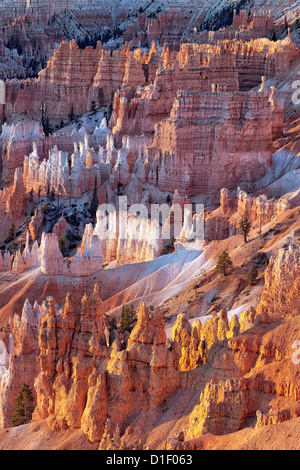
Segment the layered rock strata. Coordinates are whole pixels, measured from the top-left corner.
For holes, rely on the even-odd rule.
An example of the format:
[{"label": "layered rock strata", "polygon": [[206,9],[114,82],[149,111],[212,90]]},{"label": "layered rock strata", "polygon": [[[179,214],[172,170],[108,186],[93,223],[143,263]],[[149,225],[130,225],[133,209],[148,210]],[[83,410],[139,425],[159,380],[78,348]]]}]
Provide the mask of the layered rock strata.
[{"label": "layered rock strata", "polygon": [[268,93],[242,93],[214,92],[208,93],[186,92],[178,92],[169,118],[156,126],[153,146],[147,150],[148,181],[162,190],[174,193],[176,189],[182,194],[189,196],[213,194],[215,190],[220,191],[230,179],[232,187],[240,182],[250,182],[256,180],[259,171],[262,176],[272,161],[272,113]]}]

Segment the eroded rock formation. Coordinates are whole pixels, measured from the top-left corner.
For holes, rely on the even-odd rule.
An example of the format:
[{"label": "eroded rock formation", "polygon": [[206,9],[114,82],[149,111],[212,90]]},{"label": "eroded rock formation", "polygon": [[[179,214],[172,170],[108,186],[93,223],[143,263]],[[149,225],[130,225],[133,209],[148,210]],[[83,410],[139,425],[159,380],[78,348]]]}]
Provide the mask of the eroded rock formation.
[{"label": "eroded rock formation", "polygon": [[[157,308],[151,315],[143,301],[137,311],[137,322],[130,335],[121,336],[115,330],[110,333],[97,286],[91,296],[85,295],[78,310],[69,294],[62,309],[56,305],[54,298],[49,298],[40,306],[32,307],[26,300],[21,318],[15,316],[2,333],[1,354],[1,413],[2,425],[8,422],[12,407],[13,397],[22,381],[35,385],[37,404],[34,415],[35,419],[46,419],[52,429],[81,428],[92,442],[100,442],[100,449],[127,448],[138,437],[133,427],[146,425],[145,416],[152,410],[158,411],[163,402],[181,388],[196,390],[201,383],[200,401],[189,413],[185,434],[179,437],[183,447],[186,439],[196,439],[205,433],[222,434],[234,432],[245,426],[262,426],[294,418],[300,414],[297,405],[300,394],[297,365],[292,356],[294,351],[292,346],[297,336],[299,317],[295,308],[299,289],[294,290],[298,278],[296,270],[298,248],[281,250],[266,272],[266,284],[257,312],[252,308],[229,318],[225,309],[202,322],[195,320],[192,325],[185,315],[179,315],[173,327],[172,341],[167,341],[162,314]],[[287,300],[279,318],[277,310],[284,295]],[[283,265],[289,266],[284,282],[278,273],[283,271]],[[278,298],[278,303],[273,298],[269,302],[271,288]],[[30,366],[22,370],[25,359]],[[143,436],[147,436],[148,430],[142,429]],[[279,366],[283,373],[275,373]]]},{"label": "eroded rock formation", "polygon": [[[102,310],[102,303],[97,288],[91,296],[84,295],[79,312],[77,310],[69,294],[64,305],[60,310],[55,304],[55,298],[48,298],[42,306],[35,305],[33,309],[27,300],[21,318],[15,316],[12,324],[5,329],[5,342],[11,344],[9,351],[9,365],[1,377],[1,413],[2,423],[7,424],[11,415],[13,399],[23,379],[32,386],[34,381],[37,397],[37,404],[34,415],[35,419],[46,419],[53,429],[82,428],[92,442],[99,442],[103,436],[105,425],[109,415],[114,428],[118,427],[124,432],[130,419],[134,418],[136,414],[159,407],[178,387],[180,383],[179,373],[174,366],[174,354],[168,349],[162,316],[158,310],[151,318],[145,303],[141,304],[137,313],[137,322],[125,346],[116,331],[113,335],[109,334],[107,319]],[[26,373],[20,370],[22,357],[30,363]],[[14,352],[11,345],[15,344]]]},{"label": "eroded rock formation", "polygon": [[272,322],[280,319],[299,314],[299,260],[300,252],[299,247],[291,245],[286,249],[284,248],[280,249],[278,255],[271,258],[265,274],[265,281],[266,285],[256,312],[256,318],[262,322]]}]

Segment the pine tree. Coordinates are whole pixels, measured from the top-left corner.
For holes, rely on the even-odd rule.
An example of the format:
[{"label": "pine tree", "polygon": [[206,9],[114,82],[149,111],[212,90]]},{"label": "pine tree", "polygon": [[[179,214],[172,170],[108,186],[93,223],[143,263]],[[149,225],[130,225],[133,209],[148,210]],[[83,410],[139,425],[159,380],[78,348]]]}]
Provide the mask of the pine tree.
[{"label": "pine tree", "polygon": [[231,259],[227,251],[225,249],[220,255],[218,259],[217,264],[215,268],[215,270],[218,274],[222,274],[225,276],[231,273],[232,271],[233,264]]},{"label": "pine tree", "polygon": [[96,218],[97,211],[99,203],[98,198],[97,178],[97,176],[96,175],[95,179],[94,190],[93,195],[91,200],[90,209],[90,215],[93,222],[95,222]]},{"label": "pine tree", "polygon": [[47,117],[44,123],[43,122],[43,127],[45,135],[48,137],[51,132],[52,128],[51,130],[50,120],[48,116]]},{"label": "pine tree", "polygon": [[49,211],[49,204],[48,206],[47,202],[44,202],[43,206],[42,207],[42,211],[45,216]]},{"label": "pine tree", "polygon": [[104,98],[103,89],[101,88],[99,88],[98,95],[98,106],[101,108],[103,106],[104,102]]},{"label": "pine tree", "polygon": [[284,27],[286,31],[288,31],[289,25],[286,14],[285,16],[284,21]]},{"label": "pine tree", "polygon": [[122,334],[126,331],[130,332],[132,329],[134,325],[136,313],[133,306],[131,305],[123,305],[122,310],[121,317],[121,321],[120,325],[119,330]]},{"label": "pine tree", "polygon": [[271,41],[272,40],[274,42],[278,41],[277,40],[277,36],[275,31],[274,30],[272,37]]},{"label": "pine tree", "polygon": [[15,400],[13,413],[12,417],[11,424],[14,427],[29,423],[31,421],[33,412],[35,408],[33,404],[34,400],[34,395],[33,397],[32,391],[27,384],[23,383],[21,388]]},{"label": "pine tree", "polygon": [[15,225],[12,223],[8,233],[8,239],[6,240],[10,241],[14,240],[15,236]]},{"label": "pine tree", "polygon": [[74,108],[73,104],[72,104],[70,112],[68,116],[70,122],[71,122],[75,119]]},{"label": "pine tree", "polygon": [[244,215],[239,222],[239,226],[240,232],[244,237],[244,240],[246,244],[247,242],[248,236],[251,229],[251,223],[246,213]]},{"label": "pine tree", "polygon": [[95,113],[96,109],[96,103],[97,102],[93,101],[91,103],[91,112]]},{"label": "pine tree", "polygon": [[58,244],[59,242],[59,248],[64,258],[66,255],[67,247],[66,238],[64,234],[59,238]]},{"label": "pine tree", "polygon": [[109,321],[109,331],[112,332],[113,330],[117,330],[117,324],[115,316],[112,316]]},{"label": "pine tree", "polygon": [[247,280],[248,278],[248,284],[252,286],[254,285],[256,281],[258,276],[258,272],[255,265],[254,266],[253,264],[248,273]]}]

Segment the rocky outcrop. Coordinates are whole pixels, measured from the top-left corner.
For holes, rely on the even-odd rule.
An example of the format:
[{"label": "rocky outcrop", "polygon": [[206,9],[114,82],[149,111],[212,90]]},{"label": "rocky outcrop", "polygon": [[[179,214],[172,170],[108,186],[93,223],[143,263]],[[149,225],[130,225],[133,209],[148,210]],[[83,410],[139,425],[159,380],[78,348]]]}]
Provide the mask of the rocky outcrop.
[{"label": "rocky outcrop", "polygon": [[184,371],[190,370],[204,363],[204,353],[201,341],[201,333],[202,327],[201,322],[197,320],[191,325],[188,319],[185,315],[179,314],[177,318],[172,330],[172,340],[178,355],[178,366],[179,370]]},{"label": "rocky outcrop", "polygon": [[178,90],[205,92],[210,92],[213,83],[221,83],[228,91],[238,91],[239,87],[238,82],[235,57],[224,50],[216,49],[207,45],[191,44],[183,44],[177,54],[170,54],[169,47],[164,47],[161,57],[162,66],[157,71],[153,83],[145,87],[136,89],[133,96],[129,91],[123,88],[115,94],[114,107],[111,122],[115,136],[120,141],[122,135],[153,135],[156,124],[169,116]]},{"label": "rocky outcrop", "polygon": [[[96,50],[89,48],[81,51],[74,40],[71,43],[63,42],[50,59],[45,69],[41,71],[37,79],[28,79],[21,83],[11,81],[7,83],[7,96],[6,115],[10,116],[12,112],[21,112],[25,109],[31,111],[40,117],[42,103],[44,103],[44,109],[45,117],[58,122],[62,119],[66,120],[70,114],[77,115],[83,114],[90,109],[91,101],[88,99],[90,86],[102,53],[101,44]],[[60,97],[58,102],[55,101],[54,97],[57,92]],[[68,64],[67,68],[64,64]]]},{"label": "rocky outcrop", "polygon": [[265,76],[267,80],[279,73],[287,72],[295,60],[298,54],[297,48],[288,34],[285,40],[275,42],[265,38],[257,39],[253,41],[246,42],[242,41],[227,41],[228,47],[233,50],[236,55],[239,81],[241,91],[249,90],[259,84],[261,76]]},{"label": "rocky outcrop", "polygon": [[[73,39],[70,43],[63,41],[49,60],[46,68],[41,71],[37,79],[29,79],[19,82],[11,80],[7,82],[7,102],[5,112],[7,117],[11,117],[13,112],[19,113],[25,109],[32,112],[37,116],[41,116],[41,106],[43,105],[45,118],[49,118],[51,122],[58,123],[62,120],[67,121],[71,118],[82,115],[94,108],[99,108],[110,104],[115,91],[122,86],[145,84],[153,75],[152,64],[156,63],[153,58],[154,50],[151,51],[149,57],[140,51],[131,52],[129,44],[125,44],[123,49],[111,50],[103,49],[99,41],[95,50],[92,46],[81,50]],[[57,103],[56,96],[60,96]]]},{"label": "rocky outcrop", "polygon": [[[238,430],[251,423],[259,427],[282,422],[299,416],[298,402],[300,390],[297,367],[299,362],[293,359],[294,342],[297,337],[299,321],[298,294],[299,290],[297,269],[299,249],[291,246],[287,249],[281,249],[276,257],[272,258],[265,274],[265,287],[255,315],[255,308],[249,308],[239,316],[240,333],[228,340],[227,347],[218,350],[214,344],[214,357],[210,354],[208,359],[214,370],[214,379],[206,385],[200,396],[200,404],[195,407],[189,418],[189,431],[191,439],[207,433],[217,434],[227,434]],[[234,372],[235,376],[224,380],[215,380],[221,369],[229,373],[227,367],[229,355],[231,366],[235,364],[240,370]],[[229,324],[224,317],[221,337]],[[286,409],[286,401],[280,397],[289,397],[290,405]],[[215,321],[214,329],[220,339],[219,329]]]},{"label": "rocky outcrop", "polygon": [[292,409],[287,409],[278,411],[274,410],[270,410],[267,414],[263,414],[259,409],[256,414],[257,418],[256,428],[260,428],[266,426],[277,424],[294,419],[300,416],[300,410],[298,405],[292,407]]},{"label": "rocky outcrop", "polygon": [[212,316],[202,323],[200,320],[196,320],[191,324],[186,315],[179,314],[173,326],[172,333],[172,337],[173,345],[175,349],[177,357],[179,370],[186,371],[194,369],[206,363],[208,359],[208,355],[212,347],[216,346],[229,339],[239,335],[240,331],[240,325],[238,317],[234,314],[228,321],[227,311],[223,308],[219,313],[213,312]]},{"label": "rocky outcrop", "polygon": [[[232,186],[242,181],[247,182],[254,181],[258,176],[258,170],[263,175],[270,164],[272,155],[272,133],[271,116],[272,112],[269,100],[269,95],[264,93],[234,93],[222,92],[216,93],[178,92],[169,118],[156,126],[153,147],[148,149],[148,164],[150,168],[148,175],[149,183],[156,185],[162,190],[172,192],[176,189],[182,194],[187,196],[211,194],[224,188],[229,180]],[[237,127],[237,123],[244,122],[242,129]],[[226,173],[226,168],[230,169],[230,175]]]},{"label": "rocky outcrop", "polygon": [[94,235],[100,239],[103,258],[106,263],[116,259],[118,264],[148,261],[156,258],[161,255],[163,246],[163,241],[161,237],[161,230],[158,224],[150,220],[142,214],[138,216],[131,216],[126,213],[116,212],[115,209],[107,215],[105,211],[100,206],[97,213],[97,221],[94,232]]},{"label": "rocky outcrop", "polygon": [[[0,373],[0,428],[9,427],[14,406],[14,400],[18,393],[24,381],[33,389],[34,381],[39,371],[39,362],[37,354],[38,346],[38,319],[40,315],[40,310],[36,303],[33,308],[27,300],[24,305],[21,317],[15,314],[2,333],[2,347],[7,348],[7,359],[6,364],[2,364],[2,369]],[[35,396],[35,404],[36,402],[36,394]]]},{"label": "rocky outcrop", "polygon": [[[96,174],[99,181],[107,181],[114,192],[121,184],[133,198],[135,190],[148,183],[151,188],[151,196],[162,193],[174,194],[176,188],[184,197],[216,192],[229,184],[251,183],[262,176],[270,163],[274,138],[282,136],[283,106],[274,87],[269,91],[265,85],[265,80],[282,71],[286,72],[297,56],[297,50],[289,37],[283,41],[258,40],[245,43],[241,41],[223,41],[217,44],[181,44],[178,51],[166,46],[160,51],[154,43],[147,54],[141,49],[131,50],[127,43],[120,49],[110,52],[98,44],[96,49],[91,48],[79,49],[75,42],[61,44],[37,79],[7,83],[6,116],[29,109],[38,117],[42,110],[44,122],[47,118],[57,124],[96,108],[114,104],[110,123],[111,131],[102,126],[89,137],[96,150],[90,148],[87,138],[74,128],[71,139],[61,133],[54,134],[46,140],[39,122],[35,121],[4,127],[2,156],[5,181],[12,178],[12,169],[24,165],[24,180],[27,191],[42,189],[44,194],[50,186],[64,197],[79,197],[93,186]],[[36,141],[33,152],[29,157],[28,140],[24,146],[25,133],[32,135],[29,142]],[[266,77],[257,93],[241,93],[259,84],[262,76]],[[76,143],[70,164],[70,146]],[[244,122],[242,131],[235,123]],[[223,171],[234,166],[234,172]],[[79,136],[84,137],[84,143],[79,143]],[[50,144],[54,146],[47,158]],[[288,56],[288,65],[282,60]],[[57,101],[59,95],[59,106],[54,105]],[[107,136],[107,146],[103,145]],[[62,67],[67,62],[69,67]]]},{"label": "rocky outcrop", "polygon": [[[122,350],[118,339],[114,341],[111,357],[107,366],[107,380],[110,385],[109,402],[109,414],[111,418],[112,430],[116,431],[117,426],[123,434],[130,416],[136,416],[141,412],[146,415],[149,410],[157,409],[180,385],[180,377],[174,366],[174,357],[172,352],[168,350],[162,316],[157,310],[151,318],[143,301],[137,312],[137,323],[129,337],[126,349]],[[104,448],[104,442],[100,441],[100,448]],[[146,429],[140,429],[140,433],[146,432]],[[146,422],[142,419],[142,425],[146,426]]]},{"label": "rocky outcrop", "polygon": [[14,274],[21,274],[26,271],[35,268],[39,267],[41,263],[40,254],[40,250],[37,242],[35,241],[31,248],[30,245],[30,233],[28,230],[26,238],[26,243],[25,248],[23,252],[19,251],[16,254],[14,258],[11,270]]},{"label": "rocky outcrop", "polygon": [[[34,419],[46,419],[51,428],[57,430],[69,427],[73,429],[81,428],[92,442],[98,442],[102,439],[100,446],[104,447],[110,421],[115,432],[124,434],[129,422],[140,413],[156,409],[180,386],[180,378],[174,364],[174,353],[168,349],[162,316],[158,310],[151,318],[145,303],[142,302],[137,313],[137,322],[126,344],[120,338],[117,332],[110,335],[108,328],[108,321],[102,310],[102,303],[96,286],[94,292],[91,296],[84,295],[79,311],[68,294],[64,306],[59,309],[55,303],[55,299],[50,297],[39,307],[36,303],[33,309],[26,300],[21,319],[16,315],[12,323],[5,329],[4,342],[1,346],[1,425],[8,423],[11,415],[11,405],[19,385],[25,381],[30,387],[34,383],[37,398]],[[26,361],[27,369],[21,369],[22,359]],[[5,353],[3,344],[7,347],[9,342],[9,354]]]},{"label": "rocky outcrop", "polygon": [[[243,427],[246,419],[250,416],[254,416],[255,414],[260,391],[259,389],[255,390],[255,381],[231,379],[225,382],[220,382],[216,384],[211,382],[206,385],[205,389],[200,396],[200,404],[195,408],[190,416],[189,422],[190,426],[190,433],[192,438],[197,437],[203,434],[211,433],[215,435],[231,433]],[[255,397],[250,397],[250,389],[254,390]]]},{"label": "rocky outcrop", "polygon": [[23,166],[25,155],[32,150],[33,142],[39,152],[43,154],[45,145],[44,134],[42,127],[38,121],[30,120],[21,120],[15,124],[7,125],[9,124],[4,123],[0,139],[0,147],[1,151],[0,158],[2,161],[3,170],[2,171],[2,184],[6,187],[10,186],[13,182],[14,175],[16,168]]},{"label": "rocky outcrop", "polygon": [[272,256],[265,273],[265,287],[259,304],[256,311],[256,321],[267,323],[291,316],[299,315],[299,265],[300,251],[298,246],[289,245],[289,247],[280,249],[277,256]]},{"label": "rocky outcrop", "polygon": [[136,46],[141,45],[151,44],[153,40],[162,44],[166,43],[171,44],[179,44],[182,34],[189,22],[189,18],[184,14],[182,10],[175,7],[170,7],[167,13],[161,13],[156,16],[158,17],[148,18],[145,12],[139,14],[136,24],[128,26],[124,34],[124,38],[126,41],[130,41],[131,44]]},{"label": "rocky outcrop", "polygon": [[[95,228],[90,224],[86,225],[81,244],[73,257],[64,259],[59,246],[59,239],[69,226],[64,218],[60,219],[54,227],[52,233],[42,233],[40,247],[36,241],[43,221],[42,213],[37,211],[30,223],[27,234],[25,251],[17,251],[13,261],[12,267],[10,254],[6,254],[0,260],[0,272],[12,270],[16,275],[40,266],[42,274],[49,276],[87,277],[102,270],[104,262],[116,260],[119,265],[127,263],[142,262],[152,260],[160,256],[163,248],[160,225],[142,216],[124,216],[114,211],[107,216],[100,206],[97,215],[97,223]],[[32,241],[36,240],[30,248],[30,235]]]},{"label": "rocky outcrop", "polygon": [[[33,0],[29,3],[25,0],[19,0],[15,4],[14,13],[13,18],[17,18],[27,14],[37,18],[39,10],[41,10],[40,22],[45,21],[55,14],[65,10],[74,9],[80,7],[85,10],[91,8],[90,4],[87,0],[70,2],[69,0],[64,0],[60,2],[56,1],[56,0],[50,4],[43,0]],[[5,1],[1,7],[1,11],[5,16],[5,18],[12,18],[12,13],[7,7],[9,2]],[[95,2],[98,3],[98,7],[100,2]]]},{"label": "rocky outcrop", "polygon": [[[2,420],[6,418],[12,398],[7,384],[14,375],[8,371],[11,364],[24,354],[39,359],[39,366],[30,365],[29,371],[18,369],[21,381],[35,382],[37,405],[34,415],[35,419],[45,419],[53,430],[81,428],[92,442],[100,442],[100,450],[128,448],[139,435],[147,436],[147,416],[160,407],[180,386],[189,390],[201,386],[200,402],[189,412],[188,423],[185,429],[188,438],[197,438],[205,433],[220,434],[230,433],[250,425],[262,426],[298,416],[297,405],[300,394],[297,366],[292,360],[293,345],[299,329],[299,316],[293,306],[297,291],[297,248],[289,248],[272,261],[266,273],[266,285],[255,319],[255,310],[251,308],[240,314],[240,320],[235,314],[229,318],[225,309],[203,321],[195,320],[192,325],[186,316],[179,315],[173,327],[172,341],[167,341],[162,314],[157,308],[151,315],[143,301],[137,311],[137,322],[131,333],[122,337],[115,331],[110,333],[97,286],[91,296],[84,295],[80,309],[76,308],[69,294],[62,309],[57,306],[54,299],[50,298],[41,306],[25,303],[21,323],[18,316],[5,328],[0,347],[1,394]],[[277,316],[279,301],[293,314]],[[278,303],[268,303],[272,287],[278,296]],[[12,352],[12,341],[22,345],[19,355]],[[183,434],[176,439],[178,446],[183,446]],[[93,231],[91,227],[85,234],[85,244]],[[287,274],[285,282],[278,273],[283,272],[283,266]],[[262,324],[265,319],[275,326]],[[290,400],[291,408],[286,407],[286,399]],[[276,407],[268,413],[271,403]]]},{"label": "rocky outcrop", "polygon": [[7,251],[2,254],[0,251],[0,272],[5,272],[10,271],[12,262],[12,258],[10,253]]},{"label": "rocky outcrop", "polygon": [[[204,434],[210,433],[216,435],[228,434],[239,430],[249,425],[259,427],[270,424],[282,422],[289,419],[293,419],[299,415],[299,409],[297,405],[300,391],[297,370],[290,359],[290,353],[277,350],[275,345],[281,343],[281,332],[275,329],[272,333],[272,341],[269,335],[258,334],[257,336],[238,336],[233,342],[240,341],[239,353],[244,364],[250,360],[249,367],[252,371],[241,377],[218,381],[212,380],[208,382],[200,395],[200,404],[195,407],[189,417],[189,434],[191,438],[196,438]],[[283,368],[285,372],[278,374],[278,367]],[[238,350],[234,350],[233,359],[237,361],[236,355]],[[286,409],[286,398],[289,402],[289,409]],[[225,351],[221,350],[221,358]],[[290,326],[285,324],[285,329]],[[229,341],[229,347],[233,346]]]},{"label": "rocky outcrop", "polygon": [[[56,31],[66,17],[78,25],[78,39],[86,26],[99,35],[92,13],[85,17],[90,2],[64,1],[60,4],[20,0],[15,6],[16,19],[11,22],[6,0],[0,8],[2,29],[0,43],[1,75],[9,77],[6,67],[31,74],[35,66],[28,63],[40,46],[35,78],[6,80],[7,101],[0,110],[4,123],[0,142],[0,213],[3,223],[1,237],[10,223],[16,221],[18,242],[22,242],[21,225],[39,198],[54,193],[60,200],[66,219],[46,220],[39,208],[29,222],[25,250],[0,253],[1,285],[4,289],[0,307],[3,322],[8,309],[19,309],[11,291],[30,288],[40,296],[58,283],[63,292],[67,283],[75,290],[84,285],[87,292],[77,306],[69,293],[61,309],[53,297],[32,306],[28,300],[0,332],[0,427],[9,426],[14,400],[23,381],[34,389],[36,407],[33,419],[46,420],[53,431],[79,429],[102,450],[145,449],[147,440],[159,445],[174,430],[175,438],[168,441],[165,448],[183,450],[186,438],[196,439],[204,433],[221,434],[278,423],[299,416],[300,389],[298,367],[292,356],[299,332],[299,248],[290,246],[272,257],[265,273],[265,287],[256,311],[252,306],[235,316],[222,309],[218,313],[209,308],[210,316],[190,321],[199,301],[204,312],[206,302],[214,303],[209,294],[201,299],[197,294],[188,316],[180,314],[174,323],[171,340],[166,337],[163,312],[170,322],[174,311],[150,309],[142,301],[131,332],[111,331],[110,313],[103,308],[119,305],[118,285],[127,300],[140,296],[141,285],[130,288],[133,266],[119,268],[115,266],[153,260],[163,253],[163,232],[169,223],[173,229],[178,205],[182,227],[164,252],[185,249],[202,250],[201,257],[173,253],[169,256],[182,264],[175,283],[170,284],[170,297],[156,290],[153,305],[169,298],[164,307],[175,306],[178,286],[184,289],[194,272],[196,278],[210,269],[219,245],[230,246],[237,267],[233,275],[244,276],[255,242],[240,250],[234,240],[205,247],[211,240],[222,240],[238,233],[238,221],[246,212],[254,229],[272,222],[292,206],[286,199],[273,200],[252,193],[255,181],[263,178],[271,165],[274,149],[296,133],[295,114],[292,134],[283,127],[285,113],[294,114],[283,103],[288,84],[272,87],[283,75],[291,77],[299,53],[289,34],[283,42],[257,38],[270,33],[274,25],[271,13],[249,16],[245,9],[234,15],[233,26],[217,31],[192,32],[193,26],[199,27],[205,19],[198,9],[191,20],[183,11],[156,12],[152,3],[137,19],[137,25],[127,28],[124,47],[121,38],[113,38],[106,46],[84,47],[82,41],[61,42],[62,33],[72,37],[73,30]],[[121,194],[127,197],[125,210],[98,209],[96,226],[86,225],[81,243],[73,257],[63,258],[59,238],[68,231],[67,198],[86,208],[94,187],[98,192],[98,201],[115,203]],[[146,287],[147,299],[167,271],[159,261],[141,267],[141,276],[151,274],[151,285]],[[166,221],[153,224],[148,215],[150,204],[163,203],[171,209]],[[258,299],[261,284],[246,292],[234,304],[229,297],[224,300],[230,309]],[[211,208],[221,193],[220,208],[199,214],[190,207],[182,218],[184,204],[202,202]],[[97,285],[90,296],[90,280],[105,279],[105,304],[101,299]],[[192,231],[198,221],[204,229],[205,242]],[[141,215],[139,206],[128,212],[129,204],[144,202],[148,210]],[[225,278],[220,286],[233,292],[230,279]],[[45,32],[31,44],[33,30]],[[207,18],[216,18],[219,6],[207,13]],[[101,273],[104,263],[112,262],[113,268]],[[208,274],[204,282],[221,282]],[[266,246],[277,250],[277,238]],[[120,270],[129,278],[116,279]],[[77,17],[69,10],[78,5]],[[41,233],[55,223],[51,233]],[[41,23],[50,20],[46,31]],[[11,250],[16,246],[3,241]],[[125,14],[123,28],[129,23]],[[43,10],[39,18],[36,8]]]},{"label": "rocky outcrop", "polygon": [[[113,114],[110,124],[119,143],[122,135],[153,135],[156,123],[168,118],[178,91],[211,92],[212,86],[216,90],[229,92],[248,91],[260,84],[262,75],[268,79],[273,77],[280,72],[286,72],[299,54],[295,45],[288,36],[284,41],[273,42],[266,39],[259,39],[246,42],[237,40],[229,41],[220,41],[215,44],[197,44],[189,43],[181,44],[178,52],[170,50],[166,45],[161,54],[160,66],[151,85],[130,90],[123,87],[115,94]],[[282,131],[282,120],[283,108],[282,103],[277,103],[276,91],[273,88],[271,101],[273,112],[273,137],[278,137]]]},{"label": "rocky outcrop", "polygon": [[34,210],[34,214],[31,218],[29,223],[28,228],[30,235],[30,237],[33,242],[37,240],[39,237],[44,218],[44,216],[43,212],[41,208]]},{"label": "rocky outcrop", "polygon": [[18,168],[15,170],[13,184],[7,188],[0,190],[0,212],[5,215],[7,215],[9,219],[12,223],[19,222],[24,216],[27,208],[28,202],[28,198],[26,193],[26,189],[23,182],[23,176],[21,168]]},{"label": "rocky outcrop", "polygon": [[47,234],[43,233],[40,249],[41,271],[44,275],[56,276],[60,275],[74,277],[88,277],[98,271],[102,270],[103,264],[103,260],[101,252],[101,244],[99,238],[96,236],[87,236],[84,241],[85,245],[78,249],[76,254],[73,258],[64,260],[63,256],[60,250],[58,242],[58,238],[56,234]]},{"label": "rocky outcrop", "polygon": [[0,252],[0,272],[5,272],[10,271],[15,274],[21,274],[26,271],[36,268],[40,268],[43,275],[50,276],[83,277],[88,277],[97,272],[101,271],[103,267],[103,260],[101,252],[101,244],[99,238],[96,236],[88,234],[84,239],[82,246],[78,249],[74,257],[69,259],[64,259],[59,247],[58,236],[56,233],[50,234],[43,233],[41,239],[41,245],[36,241],[30,247],[30,233],[28,230],[26,238],[26,245],[24,251],[18,250],[13,258],[9,252],[5,252],[3,256]]},{"label": "rocky outcrop", "polygon": [[50,301],[49,308],[40,325],[39,336],[40,363],[41,371],[35,383],[38,398],[35,418],[46,418],[53,429],[61,429],[66,427],[79,428],[86,403],[89,386],[93,385],[92,377],[89,379],[96,364],[100,365],[107,355],[107,340],[109,336],[102,310],[101,301],[96,289],[92,297],[84,296],[82,300],[81,313],[80,317],[77,316],[75,307],[70,296],[67,296],[65,304],[59,316],[56,311],[54,299]]},{"label": "rocky outcrop", "polygon": [[23,175],[24,183],[28,191],[32,190],[41,196],[47,195],[49,191],[64,198],[79,198],[86,192],[93,190],[96,178],[99,185],[101,185],[101,176],[98,164],[98,155],[89,147],[88,138],[86,135],[84,142],[80,142],[79,149],[77,143],[74,144],[74,152],[71,157],[70,163],[68,153],[60,151],[55,147],[49,151],[49,158],[40,162],[36,145],[34,144],[32,153],[25,157]]},{"label": "rocky outcrop", "polygon": [[277,200],[273,199],[269,199],[264,195],[253,197],[249,196],[246,192],[242,191],[238,191],[237,213],[241,216],[246,214],[251,222],[258,226],[262,226],[270,222],[281,214],[287,210],[291,208],[291,203],[287,199],[283,198]]},{"label": "rocky outcrop", "polygon": [[236,197],[228,198],[228,189],[224,188],[220,190],[220,207],[214,211],[205,213],[205,239],[208,243],[213,240],[223,240],[239,233],[239,223],[242,217],[246,215],[251,224],[252,228],[261,228],[265,225],[275,221],[277,217],[281,215],[286,211],[292,208],[292,204],[287,198],[274,199],[276,198],[268,199],[266,195],[251,196],[238,188]]},{"label": "rocky outcrop", "polygon": [[240,330],[241,333],[253,327],[254,325],[256,310],[253,308],[255,307],[249,307],[246,311],[242,312],[239,316]]}]

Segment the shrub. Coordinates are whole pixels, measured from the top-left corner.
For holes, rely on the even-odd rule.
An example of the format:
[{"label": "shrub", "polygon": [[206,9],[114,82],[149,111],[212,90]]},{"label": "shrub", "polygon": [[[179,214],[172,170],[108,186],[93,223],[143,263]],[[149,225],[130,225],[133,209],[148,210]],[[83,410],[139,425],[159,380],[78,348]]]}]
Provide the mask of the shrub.
[{"label": "shrub", "polygon": [[35,408],[33,404],[34,400],[34,395],[33,397],[32,391],[27,384],[23,383],[21,388],[15,400],[13,413],[12,417],[11,424],[14,427],[29,423],[31,421],[33,412]]},{"label": "shrub", "polygon": [[99,202],[98,199],[98,195],[97,193],[98,189],[97,176],[95,176],[94,189],[90,205],[90,213],[92,221],[95,222],[96,218],[97,211]]},{"label": "shrub", "polygon": [[136,313],[134,308],[133,305],[123,305],[122,310],[121,317],[121,321],[119,329],[120,333],[124,334],[125,330],[126,331],[130,332],[133,328],[136,318]]},{"label": "shrub", "polygon": [[14,240],[15,236],[15,226],[12,222],[12,224],[9,230],[8,235],[7,241],[9,242],[13,240]]},{"label": "shrub", "polygon": [[247,276],[248,284],[252,286],[256,283],[258,275],[258,272],[255,265],[252,265],[252,266],[249,271]]},{"label": "shrub", "polygon": [[112,332],[113,330],[117,330],[117,324],[115,316],[112,316],[109,321],[109,331]]},{"label": "shrub", "polygon": [[64,258],[66,255],[67,247],[66,238],[64,234],[59,238],[58,245],[59,243],[59,248]]},{"label": "shrub", "polygon": [[49,211],[49,207],[47,203],[48,202],[44,202],[43,206],[42,207],[42,211],[44,215],[48,213]]},{"label": "shrub", "polygon": [[225,276],[231,273],[232,272],[233,264],[231,259],[226,249],[220,255],[218,259],[217,264],[215,268],[215,270],[218,274],[222,274]]},{"label": "shrub", "polygon": [[245,244],[246,242],[247,244],[247,239],[250,231],[251,229],[251,224],[246,213],[244,215],[239,222],[239,226],[240,232],[244,237]]}]

